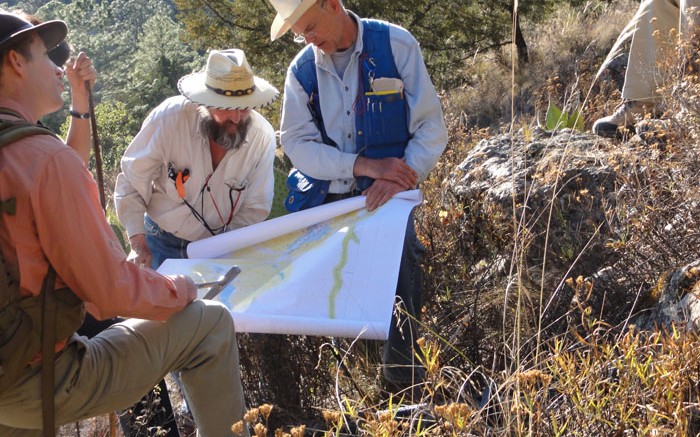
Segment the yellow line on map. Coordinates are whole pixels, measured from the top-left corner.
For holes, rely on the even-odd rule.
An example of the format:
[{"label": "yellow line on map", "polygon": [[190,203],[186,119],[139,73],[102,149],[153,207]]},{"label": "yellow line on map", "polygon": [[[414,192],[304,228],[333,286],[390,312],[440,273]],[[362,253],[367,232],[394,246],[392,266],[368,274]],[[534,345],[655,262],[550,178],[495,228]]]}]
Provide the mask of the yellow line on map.
[{"label": "yellow line on map", "polygon": [[359,244],[359,240],[352,227],[351,226],[343,239],[342,246],[341,258],[338,264],[334,268],[333,272],[334,284],[329,296],[329,318],[334,319],[335,317],[335,299],[342,286],[342,270],[347,263],[348,259],[348,254],[349,242],[352,240]]}]

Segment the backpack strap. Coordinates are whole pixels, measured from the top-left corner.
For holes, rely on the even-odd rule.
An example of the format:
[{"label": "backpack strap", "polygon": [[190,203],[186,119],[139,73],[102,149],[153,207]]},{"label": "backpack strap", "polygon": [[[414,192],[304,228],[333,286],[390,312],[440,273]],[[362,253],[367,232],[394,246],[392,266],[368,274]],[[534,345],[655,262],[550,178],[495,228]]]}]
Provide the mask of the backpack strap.
[{"label": "backpack strap", "polygon": [[42,364],[41,375],[42,419],[43,437],[54,437],[56,433],[55,408],[55,373],[54,368],[56,335],[57,309],[55,289],[56,272],[49,263],[48,272],[43,282],[41,292],[42,333],[41,344]]},{"label": "backpack strap", "polygon": [[0,107],[0,114],[9,115],[17,118],[17,120],[0,119],[0,148],[31,135],[49,135],[58,138],[54,132],[44,126],[27,121],[20,113],[8,108]]},{"label": "backpack strap", "polygon": [[9,108],[4,107],[0,107],[0,114],[12,115],[13,116],[26,121],[24,117],[19,113],[16,111]]},{"label": "backpack strap", "polygon": [[[17,112],[8,108],[0,107],[0,114],[12,115],[20,120],[14,120],[0,119],[0,149],[5,146],[15,142],[23,138],[34,135],[50,135],[57,138],[56,134],[52,131],[45,127],[40,125],[28,122]],[[16,202],[14,197],[7,199],[0,199],[0,215],[5,214],[14,215],[16,208]]]}]

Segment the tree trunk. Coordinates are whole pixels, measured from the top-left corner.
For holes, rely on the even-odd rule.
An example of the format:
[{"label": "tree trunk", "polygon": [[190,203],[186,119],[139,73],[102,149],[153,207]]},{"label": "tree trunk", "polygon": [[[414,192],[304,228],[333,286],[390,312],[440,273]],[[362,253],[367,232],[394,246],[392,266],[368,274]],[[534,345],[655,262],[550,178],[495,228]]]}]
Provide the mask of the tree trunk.
[{"label": "tree trunk", "polygon": [[529,58],[527,44],[523,35],[520,24],[519,15],[520,11],[514,11],[515,8],[514,1],[511,4],[511,17],[512,19],[515,12],[515,41],[518,57],[518,61],[520,65],[525,64],[529,62]]}]

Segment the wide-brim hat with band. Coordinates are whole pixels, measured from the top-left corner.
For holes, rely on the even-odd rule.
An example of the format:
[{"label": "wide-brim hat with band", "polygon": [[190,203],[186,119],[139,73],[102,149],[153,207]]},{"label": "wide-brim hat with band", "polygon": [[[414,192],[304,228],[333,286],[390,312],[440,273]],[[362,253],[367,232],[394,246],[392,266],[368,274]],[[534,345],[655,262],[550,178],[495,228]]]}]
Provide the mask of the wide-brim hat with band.
[{"label": "wide-brim hat with band", "polygon": [[278,90],[267,81],[254,75],[243,51],[239,49],[214,50],[210,52],[205,70],[182,77],[178,83],[179,92],[188,99],[203,106],[220,109],[253,109],[263,107],[273,102],[279,94]]},{"label": "wide-brim hat with band", "polygon": [[315,4],[317,0],[270,0],[271,4],[277,12],[277,14],[272,23],[270,36],[272,41],[276,40],[289,30],[299,19],[301,16]]},{"label": "wide-brim hat with band", "polygon": [[47,49],[50,50],[59,45],[65,39],[68,30],[65,22],[58,20],[47,21],[40,24],[34,25],[14,14],[0,10],[0,50],[4,49],[11,44],[15,42],[20,38],[31,32],[36,32],[42,39]]}]

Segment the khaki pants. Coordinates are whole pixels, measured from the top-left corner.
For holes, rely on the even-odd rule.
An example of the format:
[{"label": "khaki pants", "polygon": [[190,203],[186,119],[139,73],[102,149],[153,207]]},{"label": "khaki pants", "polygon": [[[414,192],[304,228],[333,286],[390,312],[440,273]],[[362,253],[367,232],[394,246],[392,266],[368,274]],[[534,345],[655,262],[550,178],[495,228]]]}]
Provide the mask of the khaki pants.
[{"label": "khaki pants", "polygon": [[[125,408],[137,401],[169,372],[179,370],[189,405],[198,427],[199,435],[205,437],[232,436],[231,425],[242,418],[245,409],[240,378],[238,352],[232,317],[226,307],[216,302],[197,300],[166,322],[156,322],[133,319],[114,325],[91,339],[74,336],[55,362],[55,400],[57,424],[63,424]],[[40,364],[29,369],[15,386],[0,393],[0,437],[41,436]]]},{"label": "khaki pants", "polygon": [[657,89],[664,86],[669,79],[669,68],[677,63],[678,43],[680,38],[690,35],[698,29],[699,20],[697,14],[700,10],[700,0],[643,0],[633,20],[636,24],[632,38],[626,75],[622,93],[623,100],[652,101],[657,98]]}]

